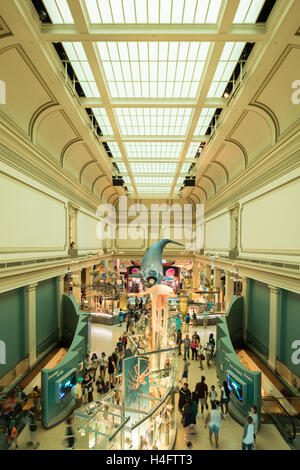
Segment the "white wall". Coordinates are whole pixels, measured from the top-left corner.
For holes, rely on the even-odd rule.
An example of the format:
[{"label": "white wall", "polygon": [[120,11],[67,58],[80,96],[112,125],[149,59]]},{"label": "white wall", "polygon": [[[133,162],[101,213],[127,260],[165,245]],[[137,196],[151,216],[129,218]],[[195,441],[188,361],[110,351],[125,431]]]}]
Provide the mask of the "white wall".
[{"label": "white wall", "polygon": [[102,242],[97,236],[97,225],[99,220],[95,215],[90,212],[80,209],[77,214],[77,224],[76,237],[77,247],[80,252],[85,252],[90,250],[95,251],[100,250],[102,246]]},{"label": "white wall", "polygon": [[230,215],[228,211],[222,213],[218,213],[215,215],[205,220],[204,239],[204,246],[206,251],[228,252],[230,245]]},{"label": "white wall", "polygon": [[61,256],[67,253],[67,200],[28,177],[0,162],[0,219],[1,223],[0,238],[0,260],[35,258],[43,256],[51,257],[57,255]]}]

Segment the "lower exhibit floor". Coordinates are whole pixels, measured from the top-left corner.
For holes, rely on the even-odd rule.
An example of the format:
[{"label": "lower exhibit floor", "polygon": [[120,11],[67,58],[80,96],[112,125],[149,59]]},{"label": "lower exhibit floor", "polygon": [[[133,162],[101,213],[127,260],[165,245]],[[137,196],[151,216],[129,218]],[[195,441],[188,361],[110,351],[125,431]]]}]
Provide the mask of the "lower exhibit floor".
[{"label": "lower exhibit floor", "polygon": [[[108,354],[111,354],[120,335],[125,330],[117,325],[112,326],[91,324],[91,352],[96,352],[98,356],[104,351]],[[241,450],[243,434],[243,428],[229,415],[223,420],[219,435],[219,450]],[[45,430],[39,423],[37,432],[36,439],[40,444],[39,450],[63,450],[67,427],[66,422],[64,422],[49,430]],[[262,424],[257,435],[256,444],[258,450],[290,450],[289,446],[284,440],[277,429],[273,424]],[[220,393],[214,363],[208,369],[206,364],[203,360],[204,371],[199,368],[199,362],[193,361],[190,356],[190,362],[188,382],[190,389],[193,393],[196,383],[201,380],[201,375],[205,375],[208,388],[210,391],[211,385],[215,385],[218,393]],[[204,417],[202,420],[199,409],[196,428],[196,434],[191,436],[193,450],[215,450],[215,444],[211,445],[209,440],[208,429],[205,429],[205,417],[209,410],[204,412]],[[178,426],[176,439],[174,447],[175,450],[186,450],[185,431],[178,416]],[[216,326],[209,326],[206,330],[203,327],[191,328],[189,333],[197,331],[201,339],[202,344],[206,343],[210,333],[215,333]],[[29,449],[26,442],[30,441],[30,435],[28,425],[20,435],[18,441],[21,450]],[[181,377],[183,368],[183,355],[179,358],[178,379]],[[36,385],[36,380],[27,385],[30,387]],[[97,399],[97,391],[94,389],[94,398]],[[178,394],[176,394],[176,405],[178,400]]]}]

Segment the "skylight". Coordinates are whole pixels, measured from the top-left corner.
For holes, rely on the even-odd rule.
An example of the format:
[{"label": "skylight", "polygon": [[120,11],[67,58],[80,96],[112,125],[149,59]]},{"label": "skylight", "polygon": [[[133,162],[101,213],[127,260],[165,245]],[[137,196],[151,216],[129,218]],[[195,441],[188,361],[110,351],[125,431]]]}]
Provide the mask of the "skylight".
[{"label": "skylight", "polygon": [[160,24],[216,24],[222,0],[85,0],[91,24]]},{"label": "skylight", "polygon": [[125,142],[124,143],[129,160],[150,160],[148,159],[157,160],[178,160],[180,156],[182,148],[183,142]]},{"label": "skylight", "polygon": [[[205,135],[216,109],[212,108],[203,108],[200,115],[195,131],[195,135]],[[196,150],[194,156],[196,155],[197,149]]]},{"label": "skylight", "polygon": [[236,24],[253,24],[256,22],[262,8],[266,0],[241,0],[237,10],[233,23]]},{"label": "skylight", "polygon": [[245,44],[244,42],[227,42],[224,47],[223,52],[213,78],[213,80],[207,96],[210,98],[222,97],[224,93],[226,87],[230,79],[238,61],[244,48]]},{"label": "skylight", "polygon": [[[193,160],[199,148],[200,144],[201,143],[193,142],[192,142],[189,147],[186,155],[186,159]],[[201,126],[200,125],[203,121],[205,119],[204,117],[200,115],[200,116],[197,127],[196,128],[195,133],[200,134],[200,130]],[[208,125],[211,120],[212,116],[211,117],[210,115]],[[213,112],[212,114],[214,114],[214,109]],[[205,127],[206,126],[202,127],[205,128]],[[199,130],[198,128],[199,125]],[[202,134],[203,135],[206,133]]]},{"label": "skylight", "polygon": [[98,42],[97,44],[108,84],[110,93],[112,98],[196,98],[199,83],[207,56],[210,43],[206,42],[201,43],[197,42]]},{"label": "skylight", "polygon": [[112,154],[115,159],[122,159],[122,157],[118,144],[115,142],[109,142],[108,145]]},{"label": "skylight", "polygon": [[168,186],[156,186],[154,187],[150,186],[146,185],[148,186],[137,186],[138,192],[141,193],[147,192],[158,193],[166,193],[170,191],[170,187]]},{"label": "skylight", "polygon": [[72,66],[86,97],[100,97],[99,91],[95,82],[95,78],[94,77],[83,47],[80,42],[62,42],[63,46],[70,62]]},{"label": "skylight", "polygon": [[183,108],[117,108],[116,111],[121,131],[123,135],[163,135],[172,136],[170,135],[183,136],[186,134],[187,128],[192,110]]},{"label": "skylight", "polygon": [[144,184],[169,184],[169,185],[172,184],[174,179],[173,176],[135,176],[134,178],[137,185]]},{"label": "skylight", "polygon": [[139,163],[133,162],[129,164],[133,173],[134,174],[145,173],[150,175],[155,174],[174,174],[176,171],[177,163],[151,163],[145,162]]},{"label": "skylight", "polygon": [[113,133],[111,125],[106,112],[104,108],[92,108],[92,110],[97,121],[100,127],[103,134],[104,135],[113,135]]},{"label": "skylight", "polygon": [[43,0],[44,5],[46,8],[49,16],[53,24],[74,24],[74,21],[70,10],[68,5],[67,0]]}]

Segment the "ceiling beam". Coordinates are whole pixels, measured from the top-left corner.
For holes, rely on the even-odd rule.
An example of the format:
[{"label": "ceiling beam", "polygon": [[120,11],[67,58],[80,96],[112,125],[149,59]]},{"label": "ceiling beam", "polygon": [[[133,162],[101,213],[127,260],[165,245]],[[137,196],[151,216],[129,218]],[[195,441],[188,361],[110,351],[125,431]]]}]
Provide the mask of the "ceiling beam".
[{"label": "ceiling beam", "polygon": [[[197,107],[195,110],[189,125],[186,141],[183,147],[176,175],[175,175],[173,187],[171,189],[169,198],[172,198],[177,184],[177,180],[181,172],[182,165],[185,161],[186,155],[195,132],[196,127],[204,104],[207,99],[207,95],[224,48],[225,42],[221,40],[210,45],[209,59],[206,62],[202,75],[197,102]],[[221,16],[218,27],[218,33],[224,32],[230,28],[239,4],[239,0],[223,0]]]},{"label": "ceiling beam", "polygon": [[[267,33],[267,29],[265,25],[258,24],[252,25],[247,24],[239,25],[232,25],[228,31],[220,31],[218,27],[214,25],[202,25],[172,24],[168,25],[162,24],[135,24],[137,25],[120,24],[90,25],[85,32],[82,30],[81,25],[77,23],[79,15],[75,15],[75,25],[41,25],[40,30],[44,40],[52,42],[71,41],[89,42],[108,41],[149,41],[153,42],[160,41],[194,41],[198,42],[231,41],[243,41],[256,42],[264,40]],[[72,1],[74,8],[77,8],[77,2]],[[233,5],[232,11],[236,11]],[[233,4],[236,0],[232,0]]]},{"label": "ceiling beam", "polygon": [[[131,98],[130,99],[124,98],[117,99],[111,99],[110,102],[112,108],[154,108],[152,107],[161,108],[195,108],[199,107],[197,101],[193,99],[175,99],[160,99],[151,98],[147,99]],[[104,106],[103,101],[99,98],[94,98],[78,97],[79,101],[82,107],[87,108],[103,108]],[[224,108],[228,105],[228,100],[224,98],[207,98],[203,104],[203,107],[208,108]]]},{"label": "ceiling beam", "polygon": [[[122,139],[123,142],[186,142],[186,136],[148,136],[150,135],[141,136],[133,135],[135,136],[123,136]],[[209,135],[201,136],[194,136],[191,138],[191,142],[199,142],[199,143],[208,141],[210,137]],[[117,139],[112,136],[102,136],[98,138],[99,142],[111,142],[109,141],[115,142]]]},{"label": "ceiling beam", "polygon": [[[110,103],[110,98],[106,88],[104,77],[102,72],[99,58],[95,50],[95,45],[90,42],[84,42],[83,46],[93,74],[105,109],[110,122],[115,137],[115,141],[118,143],[121,154],[133,187],[137,196],[137,191],[130,167],[128,161],[125,148],[123,144],[117,120]],[[89,34],[88,21],[85,15],[81,2],[75,2],[72,0],[67,0],[71,12],[75,22],[75,26],[80,32],[83,31],[83,34]]]}]

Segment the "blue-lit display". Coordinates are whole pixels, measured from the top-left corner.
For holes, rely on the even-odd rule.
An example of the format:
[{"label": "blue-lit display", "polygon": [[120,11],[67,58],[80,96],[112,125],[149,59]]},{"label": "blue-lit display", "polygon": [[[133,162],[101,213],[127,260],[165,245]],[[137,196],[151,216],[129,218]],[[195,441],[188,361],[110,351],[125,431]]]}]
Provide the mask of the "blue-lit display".
[{"label": "blue-lit display", "polygon": [[59,384],[59,400],[63,399],[64,398],[70,393],[72,389],[76,384],[76,370],[65,379],[61,382]]},{"label": "blue-lit display", "polygon": [[232,376],[230,373],[227,373],[227,384],[230,391],[232,395],[242,402],[243,400],[243,385],[233,377]]}]

